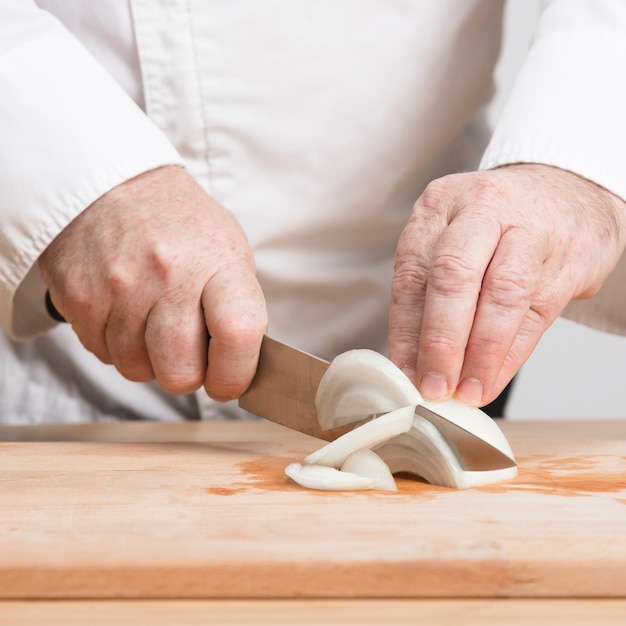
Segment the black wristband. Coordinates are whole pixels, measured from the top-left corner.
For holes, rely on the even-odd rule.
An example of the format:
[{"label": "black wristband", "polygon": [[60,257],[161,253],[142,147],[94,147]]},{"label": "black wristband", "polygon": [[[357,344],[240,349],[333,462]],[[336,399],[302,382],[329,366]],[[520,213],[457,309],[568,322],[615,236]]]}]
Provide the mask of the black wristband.
[{"label": "black wristband", "polygon": [[49,291],[50,290],[46,290],[45,299],[45,303],[46,309],[48,313],[55,321],[62,322],[66,322],[65,318],[61,315],[52,302]]}]

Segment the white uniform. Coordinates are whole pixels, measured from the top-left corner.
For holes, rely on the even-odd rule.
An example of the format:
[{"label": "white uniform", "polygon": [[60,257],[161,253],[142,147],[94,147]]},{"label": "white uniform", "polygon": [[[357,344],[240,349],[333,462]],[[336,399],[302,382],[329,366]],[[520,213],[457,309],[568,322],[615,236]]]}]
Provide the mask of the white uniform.
[{"label": "white uniform", "polygon": [[[328,358],[351,347],[372,347],[384,352],[393,257],[397,239],[422,188],[436,176],[478,167],[488,139],[483,110],[493,93],[492,73],[499,51],[503,5],[497,0],[323,0],[316,2],[285,0],[97,0],[0,0],[0,327],[0,420],[7,422],[144,418],[163,420],[226,417],[232,407],[213,404],[202,391],[182,398],[163,393],[155,385],[130,383],[85,351],[67,326],[54,326],[44,309],[44,287],[35,262],[43,250],[71,220],[107,190],[142,172],[167,163],[183,163],[201,185],[239,218],[254,250],[260,280],[268,302],[271,335]],[[542,162],[570,169],[626,197],[626,162],[621,153],[626,141],[626,3],[620,0],[558,0],[546,3],[533,44],[511,98],[482,161],[483,168],[516,161]],[[626,280],[620,268],[600,295],[577,312],[583,321],[618,333],[626,330]]]}]

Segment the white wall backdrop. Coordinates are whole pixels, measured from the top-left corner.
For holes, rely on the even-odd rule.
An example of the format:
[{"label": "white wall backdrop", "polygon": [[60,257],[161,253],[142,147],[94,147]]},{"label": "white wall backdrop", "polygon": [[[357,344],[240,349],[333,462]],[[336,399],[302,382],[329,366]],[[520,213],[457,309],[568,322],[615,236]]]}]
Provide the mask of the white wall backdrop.
[{"label": "white wall backdrop", "polygon": [[[626,404],[622,395],[626,386],[626,338],[603,333],[560,318],[545,334],[536,350],[517,376],[506,411],[506,417],[511,419],[606,418],[626,418]],[[539,10],[539,0],[508,0],[506,17],[503,54],[497,70],[498,93],[490,111],[491,118],[495,121],[530,41]]]}]

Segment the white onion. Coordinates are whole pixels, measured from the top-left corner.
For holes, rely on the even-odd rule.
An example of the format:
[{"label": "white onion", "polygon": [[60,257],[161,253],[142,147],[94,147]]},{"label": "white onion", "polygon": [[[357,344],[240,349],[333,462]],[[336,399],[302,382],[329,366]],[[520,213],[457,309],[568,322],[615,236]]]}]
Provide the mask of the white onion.
[{"label": "white onion", "polygon": [[480,471],[469,471],[463,469],[457,457],[437,428],[425,419],[417,416],[410,431],[400,435],[377,449],[376,453],[386,462],[392,474],[403,472],[410,473],[420,477],[432,484],[459,489],[466,489],[513,478],[518,474],[516,466],[496,470]]},{"label": "white onion", "polygon": [[319,423],[324,430],[355,422],[355,416],[362,417],[376,413],[388,412],[401,407],[421,404],[423,400],[417,389],[404,373],[391,361],[379,353],[365,349],[348,351],[335,357],[320,381],[315,400]]},{"label": "white onion", "polygon": [[368,448],[364,448],[353,453],[349,456],[341,467],[341,472],[349,472],[364,477],[373,478],[377,480],[377,489],[392,491],[397,491],[397,486],[389,467],[378,454]]},{"label": "white onion", "polygon": [[385,442],[400,434],[408,432],[412,426],[415,410],[415,405],[394,410],[368,422],[346,433],[305,458],[305,463],[340,467],[349,455],[358,450],[365,448],[372,448]]},{"label": "white onion", "polygon": [[306,457],[304,465],[291,464],[285,472],[302,486],[325,490],[380,489],[397,489],[392,474],[400,472],[413,473],[433,484],[462,489],[511,479],[517,475],[517,466],[485,471],[468,471],[463,469],[459,460],[440,431],[414,409],[420,405],[442,416],[497,448],[513,460],[513,453],[506,438],[494,420],[479,409],[468,406],[455,399],[438,402],[425,401],[405,374],[383,355],[369,350],[353,350],[340,355],[333,360],[321,380],[315,400],[321,427],[328,429],[355,422],[369,414],[386,413],[357,427]]},{"label": "white onion", "polygon": [[299,463],[292,463],[285,468],[285,473],[293,480],[300,485],[309,489],[338,491],[339,490],[356,490],[375,489],[378,485],[378,479],[370,477],[365,477],[352,473],[338,470],[332,467],[313,464],[309,464],[303,465]]}]

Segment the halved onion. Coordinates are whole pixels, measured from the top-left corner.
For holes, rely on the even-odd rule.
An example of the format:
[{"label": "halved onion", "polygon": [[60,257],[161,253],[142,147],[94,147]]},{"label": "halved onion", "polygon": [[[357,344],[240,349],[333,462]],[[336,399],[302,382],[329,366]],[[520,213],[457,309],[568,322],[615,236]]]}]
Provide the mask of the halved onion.
[{"label": "halved onion", "polygon": [[[469,471],[464,469],[443,435],[434,425],[414,410],[419,404],[442,416],[501,450],[507,457],[514,458],[508,441],[496,423],[480,409],[468,406],[455,399],[439,402],[425,401],[412,383],[399,368],[383,355],[370,350],[353,350],[335,357],[321,380],[316,397],[316,405],[321,426],[328,429],[352,423],[370,414],[387,413],[355,428],[341,437],[308,456],[296,474],[292,463],[289,476],[304,486],[308,486],[302,476],[316,475],[317,485],[324,484],[324,489],[361,489],[385,487],[363,487],[372,476],[387,475],[379,460],[386,464],[391,473],[406,472],[413,473],[434,484],[461,489],[510,479],[517,475],[517,466],[485,471]],[[358,482],[352,476],[360,476],[365,482]]]}]

